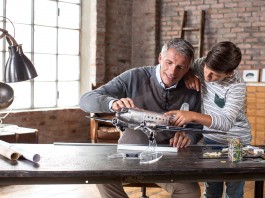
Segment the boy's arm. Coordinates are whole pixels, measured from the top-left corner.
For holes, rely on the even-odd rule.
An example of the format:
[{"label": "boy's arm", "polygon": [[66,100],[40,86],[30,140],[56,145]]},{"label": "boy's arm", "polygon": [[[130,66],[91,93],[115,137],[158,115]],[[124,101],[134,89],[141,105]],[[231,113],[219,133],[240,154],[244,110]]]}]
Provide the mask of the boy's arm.
[{"label": "boy's arm", "polygon": [[184,76],[184,80],[185,84],[188,89],[193,89],[197,91],[200,91],[201,87],[201,85],[200,81],[191,71],[190,69],[187,74]]},{"label": "boy's arm", "polygon": [[172,123],[176,126],[182,126],[186,124],[191,122],[195,122],[203,125],[213,129],[224,131],[229,131],[233,126],[238,116],[242,111],[244,109],[245,95],[245,86],[242,84],[236,84],[238,85],[232,87],[227,95],[226,102],[226,104],[222,112],[223,113],[213,112],[209,115],[190,111],[181,111],[177,110],[166,112],[165,115],[172,116]]},{"label": "boy's arm", "polygon": [[197,123],[205,126],[210,127],[212,123],[212,119],[210,115],[207,115],[192,111],[186,111],[175,110],[167,112],[164,114],[172,117],[171,121],[171,125],[172,124],[176,126],[181,126],[185,125],[189,123]]},{"label": "boy's arm", "polygon": [[193,89],[197,91],[200,91],[201,87],[201,80],[204,79],[203,74],[203,70],[204,62],[205,58],[204,57],[202,58],[196,59],[193,64],[192,64],[190,69],[184,77],[185,84],[188,89]]}]

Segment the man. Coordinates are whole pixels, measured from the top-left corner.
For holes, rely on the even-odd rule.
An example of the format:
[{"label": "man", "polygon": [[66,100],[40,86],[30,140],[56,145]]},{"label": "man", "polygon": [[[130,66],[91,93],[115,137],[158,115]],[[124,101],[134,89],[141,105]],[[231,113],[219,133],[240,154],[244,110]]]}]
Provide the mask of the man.
[{"label": "man", "polygon": [[[165,44],[162,49],[158,59],[159,63],[157,66],[147,66],[133,69],[126,71],[98,89],[91,91],[83,95],[80,100],[80,105],[81,109],[87,112],[101,113],[102,112],[119,112],[123,107],[134,108],[140,108],[161,113],[175,109],[180,109],[183,103],[188,103],[191,111],[200,112],[200,93],[194,90],[187,89],[182,78],[187,72],[194,59],[194,50],[190,43],[182,39],[172,39]],[[200,197],[200,189],[198,183],[197,182],[175,183],[165,184],[159,183],[158,185],[171,193],[173,197],[193,198]],[[143,132],[130,129],[126,129],[119,140],[119,143],[126,144],[148,144],[148,138]],[[124,191],[121,183],[117,184],[101,184],[97,186],[103,198],[112,198],[110,197],[121,198],[128,197]],[[175,136],[175,146],[182,148],[195,143],[201,138],[200,134],[186,134],[178,131]],[[172,139],[175,134],[164,131],[156,134],[156,140],[158,144],[167,144],[172,143]]]},{"label": "man", "polygon": [[[218,130],[227,132],[229,135],[211,134],[204,134],[204,144],[228,144],[228,138],[234,137],[239,139],[245,145],[250,144],[251,138],[251,132],[249,123],[245,113],[245,107],[244,109],[246,90],[246,86],[242,78],[236,70],[241,60],[241,50],[233,43],[228,41],[224,41],[216,44],[209,52],[206,57],[200,58],[196,60],[192,67],[193,76],[192,74],[187,75],[186,83],[189,88],[198,90],[202,89],[203,106],[202,107],[203,113],[188,111],[171,111],[166,113],[166,115],[174,115],[174,119],[171,121],[177,126],[183,126],[185,123],[194,122],[204,125],[204,129],[213,131]],[[226,184],[226,197],[233,198],[240,198],[244,196],[244,181],[228,181]],[[222,197],[223,191],[223,182],[206,182],[204,197]],[[202,87],[199,86],[201,82]]]}]

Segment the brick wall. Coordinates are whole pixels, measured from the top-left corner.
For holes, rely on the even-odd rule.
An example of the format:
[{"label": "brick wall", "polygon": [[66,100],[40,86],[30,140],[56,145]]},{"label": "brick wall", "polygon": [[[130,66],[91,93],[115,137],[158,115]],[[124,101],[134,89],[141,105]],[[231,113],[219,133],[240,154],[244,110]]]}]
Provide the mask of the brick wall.
[{"label": "brick wall", "polygon": [[132,1],[116,0],[107,1],[106,8],[106,52],[105,50],[106,56],[106,73],[105,80],[108,81],[119,74],[127,69],[131,66],[131,42],[132,44],[131,38],[132,26],[131,28],[132,20]]},{"label": "brick wall", "polygon": [[[84,143],[90,141],[89,130],[89,119],[85,117],[87,114],[78,108],[74,108],[72,109],[49,110],[45,110],[37,111],[39,110],[24,112],[11,112],[3,121],[4,124],[13,124],[17,125],[21,127],[25,127],[38,129],[38,135],[39,143],[67,142],[79,142]],[[24,142],[28,142],[31,138],[24,138]],[[1,116],[5,116],[2,113]]]},{"label": "brick wall", "polygon": [[[97,26],[99,30],[97,32],[97,47],[96,58],[97,62],[96,67],[96,71],[91,76],[92,82],[101,83],[107,82],[119,74],[128,69],[145,65],[152,65],[157,63],[156,50],[157,39],[156,41],[157,34],[156,30],[158,25],[156,21],[156,9],[157,1],[151,0],[136,0],[132,1],[116,0],[107,1],[103,0],[97,0]],[[92,69],[94,69],[93,65]]]},{"label": "brick wall", "polygon": [[[265,39],[264,35],[265,29],[265,1],[257,0],[248,1],[242,0],[195,0],[191,1],[181,0],[162,0],[161,21],[161,40],[162,42],[171,38],[180,36],[180,28],[182,12],[184,10],[188,10],[188,24],[193,25],[198,24],[199,16],[199,10],[203,9],[206,10],[206,14],[204,44],[204,54],[206,54],[210,47],[217,42],[226,40],[231,41],[238,45],[241,48],[243,56],[240,69],[257,69],[265,67]],[[190,37],[190,41],[194,43],[194,37]]]},{"label": "brick wall", "polygon": [[154,0],[144,0],[146,1],[138,0],[133,0],[132,27],[132,57],[131,55],[132,61],[132,67],[137,67],[147,65],[153,65],[157,64],[156,44],[157,44],[159,34],[157,34],[157,30],[160,25],[156,18],[158,12],[159,14],[158,2]]},{"label": "brick wall", "polygon": [[[188,1],[184,0],[136,0],[132,1],[114,0],[108,1],[98,0],[99,3],[102,8],[101,2],[104,2],[106,10],[105,17],[106,26],[105,39],[105,57],[100,56],[104,53],[96,54],[98,58],[105,58],[105,70],[98,73],[96,81],[106,82],[129,68],[145,65],[152,65],[157,63],[157,55],[163,43],[167,40],[171,38],[180,36],[180,28],[183,10],[188,10],[188,15],[187,24],[191,26],[196,26],[199,22],[201,8],[206,11],[205,20],[205,30],[203,48],[203,54],[206,55],[210,48],[217,42],[226,40],[232,41],[241,48],[243,56],[239,69],[257,69],[265,67],[265,39],[264,35],[265,27],[265,1],[259,0],[246,1],[244,0],[197,0]],[[191,34],[186,37],[191,43],[196,44],[197,36]],[[101,64],[97,66],[97,70],[104,68]],[[103,81],[101,76],[105,76],[105,71],[107,74]],[[97,24],[102,24],[100,20]]]},{"label": "brick wall", "polygon": [[98,84],[106,82],[129,68],[131,64],[131,31],[132,5],[132,1],[116,0],[107,1],[105,0],[97,0],[97,25],[96,46],[97,46],[96,53],[96,65],[92,66],[93,73],[91,73],[91,82]]},{"label": "brick wall", "polygon": [[91,78],[92,78],[91,82],[96,83],[101,83],[105,82],[106,64],[105,60],[106,58],[105,51],[106,43],[105,39],[106,35],[106,1],[104,0],[99,0],[97,1],[96,10],[97,8],[95,20],[96,20],[96,46],[96,54],[89,54],[92,55],[95,59],[95,66],[93,63],[92,68],[93,73],[91,74]]}]

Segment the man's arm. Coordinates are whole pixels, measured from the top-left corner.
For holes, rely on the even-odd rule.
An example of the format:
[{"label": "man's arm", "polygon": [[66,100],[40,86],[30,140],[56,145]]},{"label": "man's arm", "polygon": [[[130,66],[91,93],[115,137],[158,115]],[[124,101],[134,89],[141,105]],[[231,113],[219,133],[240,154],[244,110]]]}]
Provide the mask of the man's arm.
[{"label": "man's arm", "polygon": [[127,97],[126,93],[126,82],[125,80],[128,72],[124,72],[124,73],[114,78],[110,81],[104,85],[94,90],[90,91],[86,93],[81,96],[79,104],[81,109],[86,112],[100,113],[104,113],[112,112],[110,109],[111,106],[109,106],[111,103],[112,107],[116,100]]},{"label": "man's arm", "polygon": [[82,95],[80,99],[79,105],[82,110],[86,112],[100,113],[104,113],[111,112],[108,105],[110,101],[115,100],[116,100],[116,98],[105,95],[104,90],[101,89],[103,88],[99,88],[95,90],[93,90]]},{"label": "man's arm", "polygon": [[136,75],[138,71],[136,69],[132,69],[124,72],[118,76],[114,78],[106,84],[81,96],[79,105],[82,110],[86,112],[101,113],[105,112],[106,113],[110,112],[119,111],[124,107],[133,108],[137,108],[132,100],[133,94],[137,88],[137,79],[135,79]]}]

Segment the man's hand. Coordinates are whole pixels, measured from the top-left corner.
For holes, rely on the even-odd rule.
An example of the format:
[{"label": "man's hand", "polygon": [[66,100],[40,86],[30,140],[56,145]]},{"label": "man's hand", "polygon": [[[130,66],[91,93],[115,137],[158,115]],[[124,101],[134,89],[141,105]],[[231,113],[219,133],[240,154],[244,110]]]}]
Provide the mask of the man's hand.
[{"label": "man's hand", "polygon": [[189,137],[185,135],[185,132],[179,131],[181,132],[176,132],[174,137],[170,139],[170,145],[174,147],[181,148],[186,148],[189,144],[190,146],[191,141]]},{"label": "man's hand", "polygon": [[136,106],[134,104],[133,100],[129,98],[122,98],[118,100],[117,99],[114,103],[113,101],[112,108],[112,110],[116,111],[120,111],[123,108],[136,108]]},{"label": "man's hand", "polygon": [[185,84],[188,89],[195,89],[196,91],[200,91],[201,84],[200,81],[195,75],[190,72],[188,72],[184,77]]}]

